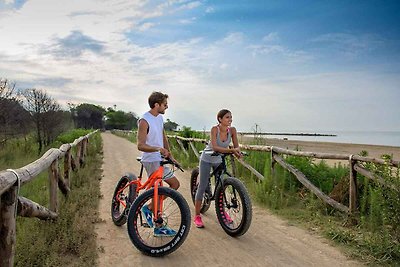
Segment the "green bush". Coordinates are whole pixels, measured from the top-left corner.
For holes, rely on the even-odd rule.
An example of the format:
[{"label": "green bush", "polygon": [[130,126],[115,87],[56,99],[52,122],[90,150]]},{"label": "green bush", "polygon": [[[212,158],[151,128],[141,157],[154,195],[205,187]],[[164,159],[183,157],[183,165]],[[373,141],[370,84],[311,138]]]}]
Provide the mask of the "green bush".
[{"label": "green bush", "polygon": [[93,131],[95,131],[92,129],[74,129],[64,133],[60,134],[55,140],[61,144],[73,143],[72,142],[76,139],[77,139],[82,136],[84,136],[88,134]]}]

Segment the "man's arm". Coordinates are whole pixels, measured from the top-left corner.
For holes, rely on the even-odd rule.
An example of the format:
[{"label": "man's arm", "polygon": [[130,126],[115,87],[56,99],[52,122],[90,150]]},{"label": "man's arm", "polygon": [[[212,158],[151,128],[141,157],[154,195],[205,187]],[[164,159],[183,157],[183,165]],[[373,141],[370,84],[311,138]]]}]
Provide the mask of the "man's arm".
[{"label": "man's arm", "polygon": [[162,154],[167,157],[173,158],[171,153],[170,152],[170,148],[169,143],[165,130],[163,130],[163,140],[164,150],[165,148],[168,152],[168,155]]}]

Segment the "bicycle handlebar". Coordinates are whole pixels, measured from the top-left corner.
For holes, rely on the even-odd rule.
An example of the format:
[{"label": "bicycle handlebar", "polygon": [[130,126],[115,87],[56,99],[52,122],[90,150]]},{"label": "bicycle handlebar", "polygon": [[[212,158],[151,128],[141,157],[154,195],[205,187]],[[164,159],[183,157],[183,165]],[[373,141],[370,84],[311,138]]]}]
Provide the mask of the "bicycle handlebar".
[{"label": "bicycle handlebar", "polygon": [[182,169],[181,165],[176,162],[172,161],[171,158],[167,157],[169,158],[164,158],[164,159],[161,163],[161,165],[167,164],[171,164],[178,168],[180,171],[184,172],[183,167]]}]

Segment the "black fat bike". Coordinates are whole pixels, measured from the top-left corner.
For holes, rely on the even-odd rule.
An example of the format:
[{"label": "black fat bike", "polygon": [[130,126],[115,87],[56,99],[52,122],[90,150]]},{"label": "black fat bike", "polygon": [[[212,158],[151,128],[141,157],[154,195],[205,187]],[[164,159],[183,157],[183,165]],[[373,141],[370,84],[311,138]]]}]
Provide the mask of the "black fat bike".
[{"label": "black fat bike", "polygon": [[[214,152],[212,156],[222,156],[222,162],[218,167],[214,169],[210,176],[210,180],[202,201],[201,212],[203,215],[209,208],[212,201],[215,201],[215,208],[218,221],[225,232],[229,235],[235,237],[245,234],[251,225],[252,215],[252,204],[246,188],[240,180],[234,177],[227,171],[226,160],[226,156],[231,154],[225,154]],[[199,168],[197,167],[192,171],[191,176],[190,189],[193,202],[194,203],[198,185],[199,183]]]}]

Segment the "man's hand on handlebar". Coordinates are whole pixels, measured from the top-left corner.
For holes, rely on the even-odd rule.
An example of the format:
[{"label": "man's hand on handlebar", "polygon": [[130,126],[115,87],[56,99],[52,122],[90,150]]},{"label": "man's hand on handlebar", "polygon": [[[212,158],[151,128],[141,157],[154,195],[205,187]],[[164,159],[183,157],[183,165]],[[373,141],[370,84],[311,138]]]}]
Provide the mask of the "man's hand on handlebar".
[{"label": "man's hand on handlebar", "polygon": [[162,156],[166,158],[170,158],[170,157],[172,158],[170,151],[164,148],[159,148],[158,150],[161,154]]},{"label": "man's hand on handlebar", "polygon": [[179,162],[175,159],[173,157],[171,153],[170,152],[168,157],[164,157],[162,154],[162,157],[167,161],[164,163],[172,164],[176,167],[183,172],[184,172],[184,171]]}]

